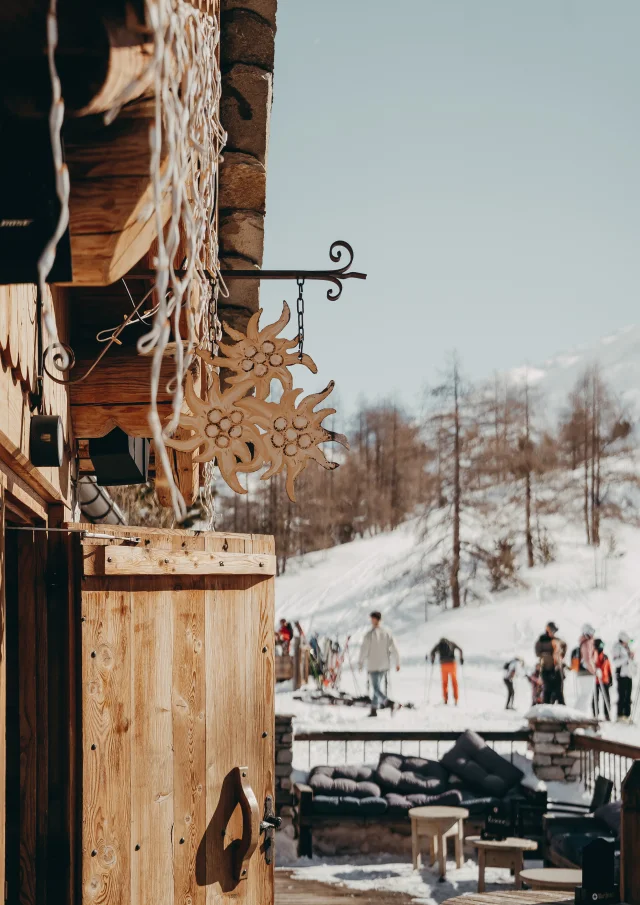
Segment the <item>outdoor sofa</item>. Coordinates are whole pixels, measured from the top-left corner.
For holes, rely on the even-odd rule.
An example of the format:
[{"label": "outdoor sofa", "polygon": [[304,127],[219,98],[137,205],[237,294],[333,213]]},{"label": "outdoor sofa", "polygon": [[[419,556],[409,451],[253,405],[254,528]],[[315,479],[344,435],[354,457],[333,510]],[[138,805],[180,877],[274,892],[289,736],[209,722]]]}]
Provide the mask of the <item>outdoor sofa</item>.
[{"label": "outdoor sofa", "polygon": [[[410,835],[409,809],[429,805],[460,806],[470,811],[465,827],[467,833],[479,831],[490,808],[497,802],[510,802],[516,826],[535,815],[534,823],[541,828],[541,819],[546,809],[546,793],[536,792],[522,785],[524,773],[490,748],[478,734],[469,731],[464,733],[439,761],[382,752],[376,767],[363,765],[317,766],[311,770],[306,783],[295,783],[297,811],[298,851],[301,856],[311,856],[313,847],[313,830],[348,825],[352,828],[369,826],[384,827],[406,837]],[[357,833],[351,833],[355,844]],[[527,831],[520,825],[520,832]]]}]

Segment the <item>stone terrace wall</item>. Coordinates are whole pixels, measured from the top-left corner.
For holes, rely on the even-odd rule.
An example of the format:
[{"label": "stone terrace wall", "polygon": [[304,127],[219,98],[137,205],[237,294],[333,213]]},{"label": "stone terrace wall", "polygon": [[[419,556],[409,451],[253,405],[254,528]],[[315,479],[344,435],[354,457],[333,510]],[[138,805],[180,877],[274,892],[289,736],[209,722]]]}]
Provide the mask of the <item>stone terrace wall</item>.
[{"label": "stone terrace wall", "polygon": [[276,813],[283,819],[283,829],[293,825],[294,806],[292,773],[293,745],[293,717],[289,715],[282,715],[276,714],[275,721],[275,802]]},{"label": "stone terrace wall", "polygon": [[598,721],[586,717],[582,720],[576,719],[549,719],[541,718],[529,718],[529,725],[532,733],[531,740],[533,752],[533,769],[539,779],[547,781],[577,782],[580,772],[580,751],[573,749],[573,733],[578,729],[598,729]]}]

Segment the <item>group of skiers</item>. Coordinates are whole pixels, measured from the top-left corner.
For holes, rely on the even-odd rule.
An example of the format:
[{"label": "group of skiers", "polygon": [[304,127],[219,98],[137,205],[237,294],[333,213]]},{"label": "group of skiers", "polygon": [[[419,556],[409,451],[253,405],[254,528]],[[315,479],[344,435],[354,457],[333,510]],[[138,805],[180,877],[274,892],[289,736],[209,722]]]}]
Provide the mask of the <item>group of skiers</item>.
[{"label": "group of skiers", "polygon": [[[633,675],[635,670],[635,656],[628,633],[621,631],[612,649],[613,666],[605,651],[605,644],[596,634],[596,630],[588,623],[583,626],[578,644],[571,653],[570,669],[574,675],[576,693],[574,706],[579,710],[603,716],[608,721],[612,715],[611,691],[614,671],[618,690],[617,715],[619,720],[626,721],[630,719],[632,712]],[[534,703],[565,703],[564,689],[565,675],[569,668],[566,663],[567,643],[558,636],[558,626],[550,621],[535,645],[535,654],[538,660],[536,671],[531,677]],[[506,671],[510,664],[505,664]]]},{"label": "group of skiers", "polygon": [[[531,684],[532,703],[564,704],[565,673],[570,669],[575,677],[575,708],[611,719],[611,690],[615,678],[617,686],[617,718],[627,722],[632,716],[633,677],[635,670],[635,656],[629,635],[622,630],[611,650],[612,662],[607,655],[604,643],[590,624],[583,625],[578,644],[571,653],[570,668],[566,662],[568,646],[558,633],[556,622],[550,621],[535,643],[536,664],[532,672],[527,673],[523,659],[516,656],[504,664],[503,678],[507,691],[506,709],[515,709],[515,679],[523,673]],[[370,614],[371,627],[364,636],[359,655],[359,667],[368,671],[371,704],[370,717],[376,717],[380,709],[395,707],[388,694],[388,676],[391,669],[400,670],[400,657],[395,640],[390,630],[382,625],[382,613],[373,610]],[[464,665],[464,653],[457,643],[442,637],[425,658],[433,667],[437,658],[440,668],[443,703],[448,704],[451,696],[455,705],[459,702],[458,665]],[[278,631],[282,645],[287,647],[294,631],[283,618]]]}]

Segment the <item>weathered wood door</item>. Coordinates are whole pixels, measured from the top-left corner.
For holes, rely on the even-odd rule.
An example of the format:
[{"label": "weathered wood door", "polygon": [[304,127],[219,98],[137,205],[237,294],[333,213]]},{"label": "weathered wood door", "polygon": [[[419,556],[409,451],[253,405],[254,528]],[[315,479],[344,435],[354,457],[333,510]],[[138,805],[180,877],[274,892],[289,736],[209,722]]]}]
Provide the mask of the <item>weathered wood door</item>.
[{"label": "weathered wood door", "polygon": [[272,538],[156,530],[111,529],[114,541],[75,537],[82,563],[81,596],[82,902],[115,905],[272,905],[273,878],[268,836],[260,827],[268,797],[274,795],[273,609],[275,561]]}]

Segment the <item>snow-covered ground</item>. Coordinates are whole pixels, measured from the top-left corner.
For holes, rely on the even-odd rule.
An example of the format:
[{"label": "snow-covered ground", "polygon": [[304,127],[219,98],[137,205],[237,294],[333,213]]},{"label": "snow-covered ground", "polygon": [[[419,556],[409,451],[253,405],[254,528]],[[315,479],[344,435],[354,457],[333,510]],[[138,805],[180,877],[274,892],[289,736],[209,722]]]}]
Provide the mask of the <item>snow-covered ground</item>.
[{"label": "snow-covered ground", "polygon": [[[416,708],[381,714],[373,725],[365,709],[300,702],[287,685],[277,687],[277,712],[295,714],[297,728],[333,728],[370,729],[387,727],[399,728],[451,729],[518,728],[530,704],[530,688],[525,676],[516,681],[516,711],[506,711],[502,667],[512,656],[521,656],[530,670],[535,662],[533,645],[549,619],[556,621],[570,649],[577,643],[582,623],[591,621],[609,651],[622,627],[640,640],[640,530],[632,526],[615,525],[615,551],[611,557],[585,546],[581,526],[561,523],[558,515],[550,523],[558,559],[549,565],[520,571],[525,587],[496,594],[481,590],[481,600],[456,611],[427,607],[424,574],[426,560],[417,522],[408,523],[395,531],[312,554],[288,564],[287,573],[276,580],[276,616],[300,621],[306,633],[338,638],[343,644],[350,638],[341,687],[352,692],[366,691],[366,675],[357,671],[358,647],[369,624],[368,615],[373,608],[383,611],[385,624],[395,633],[402,660],[401,671],[391,675],[391,696],[398,702],[413,703]],[[465,662],[460,674],[461,698],[459,707],[443,706],[437,669],[432,672],[424,656],[443,635],[463,647]],[[640,728],[614,723],[605,733],[640,744]],[[568,674],[565,688],[567,704],[574,702],[573,676]]]}]

